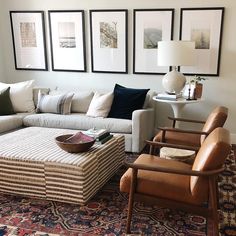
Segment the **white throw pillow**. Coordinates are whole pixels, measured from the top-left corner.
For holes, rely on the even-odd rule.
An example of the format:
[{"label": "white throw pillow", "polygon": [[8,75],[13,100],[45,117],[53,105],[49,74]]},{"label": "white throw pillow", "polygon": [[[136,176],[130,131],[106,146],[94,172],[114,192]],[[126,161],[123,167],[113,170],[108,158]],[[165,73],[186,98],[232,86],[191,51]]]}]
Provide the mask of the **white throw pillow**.
[{"label": "white throw pillow", "polygon": [[67,115],[65,114],[70,114],[71,110],[71,105],[72,101],[73,93],[64,94],[58,95],[47,95],[40,92],[42,91],[39,91],[38,102],[36,112],[39,113],[49,113],[62,114]]},{"label": "white throw pillow", "polygon": [[12,102],[13,107],[15,112],[32,112],[35,108],[33,100],[33,87],[34,81],[33,80],[27,81],[11,84],[0,83],[0,90],[10,87],[10,98]]},{"label": "white throw pillow", "polygon": [[96,92],[91,102],[88,110],[86,115],[88,116],[95,117],[107,117],[109,112],[110,111],[114,96],[113,92],[110,92],[106,94],[101,94],[97,92]]}]

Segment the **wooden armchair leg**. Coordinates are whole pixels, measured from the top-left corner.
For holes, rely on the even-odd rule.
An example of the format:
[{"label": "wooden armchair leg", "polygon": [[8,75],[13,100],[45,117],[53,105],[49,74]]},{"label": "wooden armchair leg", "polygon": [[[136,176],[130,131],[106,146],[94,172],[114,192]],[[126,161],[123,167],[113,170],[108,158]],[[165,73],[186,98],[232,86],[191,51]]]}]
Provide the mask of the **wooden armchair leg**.
[{"label": "wooden armchair leg", "polygon": [[[209,188],[209,208],[211,212],[210,216],[208,220],[208,230],[209,234],[206,235],[218,236],[219,234],[219,226],[218,211],[217,196],[216,183],[216,179],[214,176],[210,179]],[[210,231],[209,227],[211,227],[211,229]]]},{"label": "wooden armchair leg", "polygon": [[130,189],[128,205],[128,212],[126,228],[126,232],[127,234],[130,233],[130,229],[132,216],[133,210],[134,197],[134,193],[136,185],[137,179],[137,171],[136,169],[132,169],[132,176]]}]

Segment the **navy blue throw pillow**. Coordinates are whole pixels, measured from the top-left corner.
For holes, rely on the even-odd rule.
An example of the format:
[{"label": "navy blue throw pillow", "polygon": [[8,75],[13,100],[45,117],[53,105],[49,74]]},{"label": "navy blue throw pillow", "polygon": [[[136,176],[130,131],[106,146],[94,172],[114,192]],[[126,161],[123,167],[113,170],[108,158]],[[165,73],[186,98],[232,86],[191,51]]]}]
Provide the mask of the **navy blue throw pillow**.
[{"label": "navy blue throw pillow", "polygon": [[143,107],[147,92],[150,90],[148,89],[141,89],[127,88],[120,85],[116,84],[114,88],[114,97],[110,112],[109,111],[108,117],[113,118],[128,119],[132,119],[132,113],[134,110],[141,109]]}]

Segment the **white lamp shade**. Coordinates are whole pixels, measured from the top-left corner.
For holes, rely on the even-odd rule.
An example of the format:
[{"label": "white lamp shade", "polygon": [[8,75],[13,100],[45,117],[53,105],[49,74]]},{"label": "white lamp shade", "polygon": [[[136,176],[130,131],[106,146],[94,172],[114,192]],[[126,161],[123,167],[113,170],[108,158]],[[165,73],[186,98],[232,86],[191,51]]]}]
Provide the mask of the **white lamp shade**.
[{"label": "white lamp shade", "polygon": [[185,66],[194,65],[195,63],[195,55],[194,51],[195,47],[195,42],[187,41],[159,41],[158,44],[158,65],[161,66]]}]

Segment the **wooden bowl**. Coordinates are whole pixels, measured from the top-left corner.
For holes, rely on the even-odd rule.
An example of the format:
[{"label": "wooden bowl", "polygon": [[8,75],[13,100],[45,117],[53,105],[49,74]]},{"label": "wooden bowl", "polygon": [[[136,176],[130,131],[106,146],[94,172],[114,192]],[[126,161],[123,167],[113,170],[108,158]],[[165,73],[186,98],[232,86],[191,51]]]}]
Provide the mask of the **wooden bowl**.
[{"label": "wooden bowl", "polygon": [[79,143],[73,143],[65,142],[67,139],[73,136],[73,134],[67,134],[65,135],[61,135],[55,138],[55,141],[58,146],[65,151],[69,153],[75,153],[84,152],[88,151],[91,146],[95,143],[95,139],[91,137],[90,138],[92,139],[84,141],[80,141]]}]

